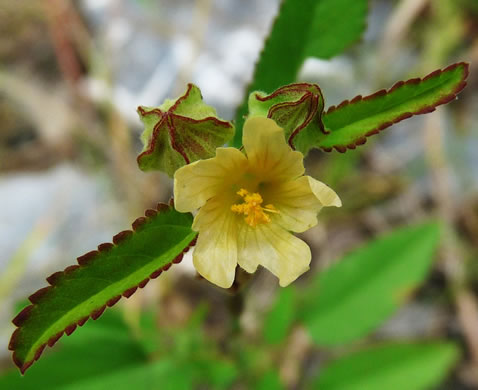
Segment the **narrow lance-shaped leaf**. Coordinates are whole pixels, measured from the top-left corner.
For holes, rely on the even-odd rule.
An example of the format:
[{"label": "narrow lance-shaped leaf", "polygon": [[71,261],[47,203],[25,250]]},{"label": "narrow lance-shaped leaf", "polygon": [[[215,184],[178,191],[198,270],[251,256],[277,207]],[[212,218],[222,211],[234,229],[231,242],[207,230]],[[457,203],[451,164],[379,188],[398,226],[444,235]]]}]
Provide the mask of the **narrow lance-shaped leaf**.
[{"label": "narrow lance-shaped leaf", "polygon": [[70,335],[78,325],[82,326],[90,317],[96,319],[102,314],[106,307],[114,305],[122,296],[129,297],[139,288],[144,287],[151,278],[156,278],[173,264],[181,261],[183,253],[192,245],[197,233],[191,230],[192,215],[178,213],[169,205],[159,204],[157,210],[147,210],[144,217],[139,218],[132,224],[133,230],[124,231],[113,237],[113,243],[105,243],[98,246],[98,250],[92,251],[78,258],[78,264],[67,267],[64,271],[55,273],[46,279],[51,285],[41,289],[29,297],[32,304],[21,311],[12,322],[18,327],[10,339],[9,349],[13,351],[13,360],[23,373],[33,362],[39,358],[46,345],[53,346],[64,333]]},{"label": "narrow lance-shaped leaf", "polygon": [[364,97],[360,95],[350,100],[346,100],[337,106],[331,106],[322,117],[327,133],[316,132],[310,133],[305,143],[309,149],[313,147],[321,148],[326,151],[330,151],[334,148],[340,152],[344,152],[348,149],[354,149],[358,145],[364,144],[367,137],[377,134],[382,130],[396,123],[415,115],[428,113],[434,111],[436,107],[454,100],[456,96],[466,85],[466,79],[468,75],[468,63],[456,63],[442,70],[436,70],[422,79],[418,78],[398,82],[388,90],[381,90],[371,95]]},{"label": "narrow lance-shaped leaf", "polygon": [[242,127],[248,106],[248,97],[251,92],[257,90],[272,91],[282,86],[296,81],[297,74],[307,55],[322,58],[329,58],[338,54],[349,45],[358,39],[365,29],[367,9],[367,0],[356,0],[352,2],[348,0],[283,0],[278,14],[255,69],[252,82],[248,87],[245,98],[236,115],[236,130],[233,145],[239,147],[242,141]]},{"label": "narrow lance-shaped leaf", "polygon": [[306,290],[300,316],[313,339],[318,345],[339,345],[359,339],[377,327],[386,319],[408,298],[410,294],[425,278],[434,258],[434,253],[439,241],[439,224],[427,224],[399,229],[366,245],[352,253],[319,274],[310,287]]},{"label": "narrow lance-shaped leaf", "polygon": [[196,160],[214,157],[216,148],[225,144],[234,135],[234,128],[231,123],[219,119],[214,108],[204,104],[199,88],[189,83],[186,92],[179,98],[175,100],[168,99],[161,106],[156,108],[138,106],[138,113],[146,128],[141,137],[145,147],[137,159],[138,165],[143,171],[160,170],[172,177],[177,169]]},{"label": "narrow lance-shaped leaf", "polygon": [[321,371],[317,380],[307,389],[336,390],[360,390],[364,389],[371,390],[424,390],[434,388],[442,382],[458,359],[460,354],[458,347],[454,344],[442,342],[422,342],[420,343],[405,343],[387,344],[370,347],[340,358],[326,365]]}]

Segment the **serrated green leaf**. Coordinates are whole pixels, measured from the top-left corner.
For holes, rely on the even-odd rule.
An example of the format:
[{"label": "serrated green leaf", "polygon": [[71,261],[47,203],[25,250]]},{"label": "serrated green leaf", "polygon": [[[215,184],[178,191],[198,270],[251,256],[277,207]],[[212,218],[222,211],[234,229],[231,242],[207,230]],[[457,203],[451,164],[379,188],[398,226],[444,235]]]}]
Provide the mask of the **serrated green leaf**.
[{"label": "serrated green leaf", "polygon": [[133,231],[124,231],[113,238],[114,244],[101,244],[98,249],[78,258],[78,265],[68,267],[62,272],[58,272],[47,278],[51,286],[41,289],[29,298],[32,304],[19,313],[13,321],[18,327],[11,338],[9,348],[13,353],[14,361],[23,373],[41,354],[46,344],[53,345],[63,333],[71,334],[78,325],[82,325],[89,317],[98,318],[106,307],[115,304],[122,295],[128,297],[136,291],[137,287],[144,287],[150,278],[157,277],[164,270],[168,269],[172,263],[180,261],[184,250],[189,246],[197,233],[191,230],[192,215],[176,212],[171,206],[159,205],[157,210],[147,210],[146,217],[141,217],[133,223]]},{"label": "serrated green leaf", "polygon": [[[335,0],[283,0],[279,12],[254,71],[253,81],[248,88],[243,102],[239,108],[236,117],[236,132],[233,144],[238,148],[242,142],[242,127],[248,106],[248,96],[254,90],[271,91],[295,81],[299,70],[306,57],[311,55],[322,58],[328,58],[339,53],[347,46],[359,38],[365,27],[365,11],[367,7],[367,0],[343,0],[339,1]],[[333,23],[327,18],[333,18]]]},{"label": "serrated green leaf", "polygon": [[404,390],[424,390],[436,386],[442,382],[458,359],[460,354],[459,349],[454,344],[442,342],[433,342],[425,343],[411,343],[391,344],[368,348],[341,358],[331,363],[325,367],[310,389],[333,390]]},{"label": "serrated green leaf", "polygon": [[425,278],[434,258],[434,253],[439,241],[439,225],[432,223],[399,229],[366,245],[320,273],[309,289],[305,291],[306,295],[301,312],[301,316],[314,341],[320,345],[333,345],[347,343],[362,337],[379,325],[387,318],[406,300],[409,295]]},{"label": "serrated green leaf", "polygon": [[140,169],[145,171],[158,170],[166,172],[171,178],[177,169],[196,160],[214,157],[216,148],[224,145],[234,135],[234,126],[229,122],[220,120],[214,108],[204,104],[199,88],[192,84],[188,84],[188,89],[181,97],[175,100],[168,99],[159,108],[145,107],[138,107],[138,113],[145,127],[141,138],[145,147],[137,159]]},{"label": "serrated green leaf", "polygon": [[351,149],[366,142],[366,137],[377,134],[382,130],[400,121],[415,115],[428,113],[434,111],[436,107],[454,100],[457,94],[465,87],[468,74],[468,63],[456,63],[442,70],[434,71],[422,79],[417,78],[398,82],[389,90],[382,90],[366,97],[358,96],[350,101],[346,100],[337,106],[332,106],[322,117],[325,127],[329,134],[325,134],[318,132],[311,134],[307,142],[309,148],[317,147],[330,152],[334,148],[341,152]]},{"label": "serrated green leaf", "polygon": [[295,291],[292,285],[288,287],[280,289],[277,299],[269,313],[267,315],[264,322],[263,336],[265,341],[273,344],[278,343],[285,339],[295,318],[296,310],[296,306]]}]

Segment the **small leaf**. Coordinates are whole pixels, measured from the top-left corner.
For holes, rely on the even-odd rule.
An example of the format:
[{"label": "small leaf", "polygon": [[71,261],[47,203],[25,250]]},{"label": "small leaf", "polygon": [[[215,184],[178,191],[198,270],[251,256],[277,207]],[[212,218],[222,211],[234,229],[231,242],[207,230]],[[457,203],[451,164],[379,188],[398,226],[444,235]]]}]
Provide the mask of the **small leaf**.
[{"label": "small leaf", "polygon": [[162,106],[157,108],[143,107],[138,107],[138,113],[146,128],[141,137],[145,147],[142,152],[137,158],[138,165],[143,171],[160,170],[172,177],[177,169],[196,160],[214,157],[216,148],[225,144],[234,135],[234,126],[229,122],[223,121],[218,118],[215,109],[203,103],[200,91],[194,84],[188,84],[188,88],[184,95],[175,101],[167,99]]},{"label": "small leaf", "polygon": [[460,353],[456,345],[443,342],[424,342],[420,343],[409,343],[391,344],[372,347],[351,354],[334,361],[325,367],[314,384],[309,389],[334,390],[360,390],[364,389],[371,390],[423,390],[433,388],[441,383],[458,360]]},{"label": "small leaf", "polygon": [[439,225],[429,223],[412,227],[403,228],[376,240],[350,254],[321,273],[310,288],[306,291],[305,301],[301,310],[301,316],[314,341],[320,345],[333,345],[347,343],[358,339],[374,329],[393,313],[425,278],[432,262],[434,253],[439,241]]},{"label": "small leaf", "polygon": [[442,70],[434,71],[422,79],[416,78],[398,82],[388,90],[381,90],[371,95],[364,97],[359,95],[350,101],[346,100],[337,106],[332,106],[322,117],[327,133],[315,132],[307,141],[308,147],[319,147],[326,151],[331,151],[333,147],[340,152],[344,152],[348,149],[353,149],[357,146],[365,143],[367,137],[377,134],[382,130],[396,123],[415,115],[428,113],[434,111],[436,107],[454,100],[456,96],[466,85],[469,65],[465,63],[456,63]]},{"label": "small leaf", "polygon": [[[255,68],[253,79],[246,92],[245,98],[236,115],[236,132],[233,143],[235,147],[240,147],[242,143],[242,128],[248,107],[248,96],[254,90],[271,91],[295,81],[299,70],[307,56],[326,58],[339,54],[343,49],[358,39],[365,29],[365,23],[367,4],[367,0],[354,0],[352,6],[348,0],[300,0],[283,0],[277,17]],[[333,18],[333,23],[327,18]]]},{"label": "small leaf", "polygon": [[286,337],[291,326],[295,319],[296,308],[295,291],[291,285],[290,287],[280,289],[277,299],[272,309],[265,318],[263,333],[265,341],[272,344],[279,343]]},{"label": "small leaf", "polygon": [[150,278],[155,278],[174,263],[181,261],[183,252],[191,245],[197,233],[191,230],[192,215],[177,212],[170,206],[159,204],[157,210],[146,210],[146,217],[138,218],[133,224],[133,231],[124,231],[115,236],[112,243],[100,244],[98,249],[78,258],[78,264],[67,267],[64,271],[55,273],[48,278],[49,286],[41,289],[29,297],[32,304],[21,311],[13,321],[17,327],[10,340],[9,349],[13,351],[13,360],[23,373],[40,356],[47,344],[52,347],[64,333],[71,334],[78,326],[82,326],[90,317],[96,319],[102,314],[106,307],[114,305],[122,296],[129,297],[139,288],[145,287]]}]

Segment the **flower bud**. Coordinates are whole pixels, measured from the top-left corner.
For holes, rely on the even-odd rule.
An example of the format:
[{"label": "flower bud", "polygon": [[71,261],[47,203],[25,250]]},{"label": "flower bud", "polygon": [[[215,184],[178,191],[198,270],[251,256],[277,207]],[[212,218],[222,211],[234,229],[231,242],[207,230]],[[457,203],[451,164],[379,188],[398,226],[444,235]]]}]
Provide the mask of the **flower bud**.
[{"label": "flower bud", "polygon": [[326,133],[321,119],[324,106],[324,100],[319,86],[315,84],[305,83],[295,83],[280,88],[269,95],[259,91],[252,92],[249,97],[249,117],[261,116],[273,119],[278,125],[284,129],[286,139],[290,146],[306,154],[314,138]]}]

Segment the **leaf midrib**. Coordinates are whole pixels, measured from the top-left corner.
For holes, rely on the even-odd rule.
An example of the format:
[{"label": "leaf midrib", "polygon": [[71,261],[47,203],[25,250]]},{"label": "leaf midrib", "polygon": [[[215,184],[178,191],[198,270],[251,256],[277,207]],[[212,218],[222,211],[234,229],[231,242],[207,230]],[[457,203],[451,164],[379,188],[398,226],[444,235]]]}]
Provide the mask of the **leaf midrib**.
[{"label": "leaf midrib", "polygon": [[[340,127],[335,129],[327,127],[327,130],[331,130],[333,132],[341,131],[353,126],[359,125],[361,122],[369,120],[372,121],[374,117],[380,115],[385,114],[396,109],[405,105],[412,100],[421,98],[430,93],[435,89],[441,89],[443,85],[453,80],[453,77],[449,77],[439,83],[424,89],[423,91],[417,94],[413,94],[408,100],[403,101],[403,100],[398,103],[393,104],[386,109],[382,111],[376,112],[373,114],[348,123]],[[435,105],[435,103],[433,102],[428,104],[426,103],[421,109]],[[391,92],[393,93],[378,98],[378,99],[385,98],[392,95],[395,91]],[[396,94],[407,85],[406,84],[396,90]],[[326,122],[326,119],[329,114],[325,112],[324,117],[324,122]],[[331,114],[334,114],[342,110],[338,109],[332,112]],[[366,104],[367,101],[362,100],[358,103]],[[349,107],[354,105],[351,103],[346,106]],[[448,74],[443,72],[440,76]],[[415,112],[409,111],[416,114],[415,110]],[[444,95],[440,95],[440,99],[441,97]]]},{"label": "leaf midrib", "polygon": [[[111,284],[106,288],[95,294],[89,296],[80,303],[69,310],[62,316],[55,320],[51,326],[41,333],[37,340],[27,352],[25,361],[29,361],[31,357],[30,355],[34,354],[38,348],[50,339],[52,337],[48,337],[45,341],[44,336],[49,334],[54,335],[59,332],[50,332],[50,330],[54,329],[55,325],[59,323],[80,307],[84,306],[87,301],[94,299],[112,287],[119,285],[134,275],[137,275],[142,270],[148,267],[151,263],[150,261],[148,264],[138,269],[138,270],[124,278]],[[159,258],[164,257],[178,247],[185,243],[184,248],[191,240],[190,235],[195,235],[197,232],[192,232],[186,236],[183,240],[178,243],[172,248],[159,256],[154,258],[152,261]],[[160,227],[173,227],[177,228],[182,226],[167,224]],[[72,323],[75,323],[84,316],[80,315],[77,320]],[[116,295],[112,295],[110,299],[114,297]],[[91,316],[91,311],[87,313]],[[106,304],[107,300],[103,303]]]}]

